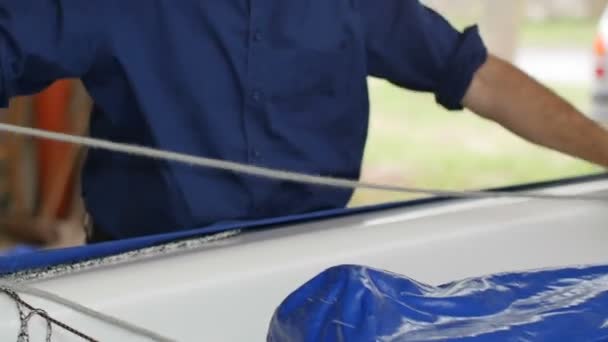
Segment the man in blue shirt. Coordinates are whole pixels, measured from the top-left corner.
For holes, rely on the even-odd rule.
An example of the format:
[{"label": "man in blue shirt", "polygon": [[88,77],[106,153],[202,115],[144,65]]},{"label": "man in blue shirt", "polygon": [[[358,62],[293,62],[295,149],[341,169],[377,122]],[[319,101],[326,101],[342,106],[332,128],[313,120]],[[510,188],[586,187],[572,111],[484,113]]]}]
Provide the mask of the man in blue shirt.
[{"label": "man in blue shirt", "polygon": [[[37,92],[58,78],[81,77],[95,102],[90,134],[94,137],[273,168],[357,180],[368,127],[368,94],[366,77],[370,75],[385,79],[404,88],[435,93],[437,102],[452,111],[467,107],[536,143],[604,165],[608,165],[608,134],[566,103],[510,65],[488,54],[475,26],[459,33],[440,16],[415,0],[81,0],[0,0],[0,98],[5,106],[9,97]],[[351,191],[271,180],[138,158],[98,150],[90,152],[83,173],[83,196],[95,225],[94,241],[125,238],[198,227],[222,221],[247,220],[342,207],[349,201]]]}]

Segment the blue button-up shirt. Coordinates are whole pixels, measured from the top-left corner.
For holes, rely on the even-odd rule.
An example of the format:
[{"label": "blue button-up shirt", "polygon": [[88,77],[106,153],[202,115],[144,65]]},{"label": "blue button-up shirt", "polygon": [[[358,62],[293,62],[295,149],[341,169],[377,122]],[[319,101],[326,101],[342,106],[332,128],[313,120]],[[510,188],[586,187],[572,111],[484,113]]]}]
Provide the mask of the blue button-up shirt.
[{"label": "blue button-up shirt", "polygon": [[[475,71],[488,55],[475,26],[460,33],[450,26],[441,16],[413,0],[9,0],[0,0],[0,100],[38,91],[58,78],[81,77],[95,102],[90,134],[94,137],[256,165],[320,175],[358,179],[368,125],[368,94],[366,77],[370,75],[385,79],[404,88],[435,93],[437,101],[448,109],[457,109]],[[350,191],[266,179],[127,156],[98,150],[90,151],[83,173],[83,195],[88,209],[98,228],[116,238],[122,238],[198,227],[216,222],[263,218],[344,206],[352,195]]]}]

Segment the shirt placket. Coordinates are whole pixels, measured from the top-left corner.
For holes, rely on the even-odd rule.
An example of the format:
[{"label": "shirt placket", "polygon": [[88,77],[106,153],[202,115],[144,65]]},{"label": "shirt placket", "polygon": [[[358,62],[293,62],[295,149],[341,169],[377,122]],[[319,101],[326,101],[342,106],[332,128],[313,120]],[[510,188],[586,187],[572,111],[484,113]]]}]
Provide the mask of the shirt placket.
[{"label": "shirt placket", "polygon": [[[247,148],[247,160],[248,164],[261,166],[264,162],[265,157],[262,145],[264,137],[259,117],[263,116],[268,95],[263,82],[264,68],[263,51],[266,37],[263,27],[263,10],[269,0],[249,0],[250,10],[247,45],[248,43],[247,56],[247,75],[245,80],[243,122]],[[245,177],[251,201],[250,204],[250,210],[252,215],[259,215],[262,211],[260,207],[261,199],[261,187],[263,187],[263,180],[253,177]]]},{"label": "shirt placket", "polygon": [[260,51],[263,47],[264,41],[264,32],[262,28],[262,17],[264,2],[267,0],[249,0],[250,6],[248,43],[248,52],[247,79],[245,93],[246,98],[245,100],[244,123],[245,131],[247,138],[247,145],[248,154],[247,159],[250,164],[258,164],[262,162],[263,156],[263,151],[261,151],[260,136],[255,119],[264,109],[264,104],[267,96],[262,81],[262,73],[263,68]]}]

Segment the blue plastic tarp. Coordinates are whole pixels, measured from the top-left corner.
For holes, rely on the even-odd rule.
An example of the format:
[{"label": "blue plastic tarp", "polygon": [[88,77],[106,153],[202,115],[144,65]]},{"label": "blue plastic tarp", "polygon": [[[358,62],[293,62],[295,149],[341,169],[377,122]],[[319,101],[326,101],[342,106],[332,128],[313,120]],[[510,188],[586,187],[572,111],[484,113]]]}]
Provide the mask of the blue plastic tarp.
[{"label": "blue plastic tarp", "polygon": [[360,266],[341,266],[327,270],[304,285],[288,297],[274,313],[267,339],[274,342],[380,341],[608,341],[608,266],[551,270],[523,273],[505,274],[466,280],[436,287],[423,284],[399,275]]}]

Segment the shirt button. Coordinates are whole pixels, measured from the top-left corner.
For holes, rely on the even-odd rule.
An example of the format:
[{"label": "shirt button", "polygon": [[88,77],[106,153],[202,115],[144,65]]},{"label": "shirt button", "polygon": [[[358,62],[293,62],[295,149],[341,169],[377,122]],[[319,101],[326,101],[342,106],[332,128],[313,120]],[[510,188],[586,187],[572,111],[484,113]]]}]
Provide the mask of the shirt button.
[{"label": "shirt button", "polygon": [[256,30],[253,35],[253,39],[255,42],[259,42],[263,40],[263,34],[258,30]]},{"label": "shirt button", "polygon": [[344,40],[340,42],[339,46],[341,50],[346,50],[349,46],[348,41]]},{"label": "shirt button", "polygon": [[263,94],[260,90],[253,90],[251,94],[252,99],[256,102],[260,102],[262,100]]}]

